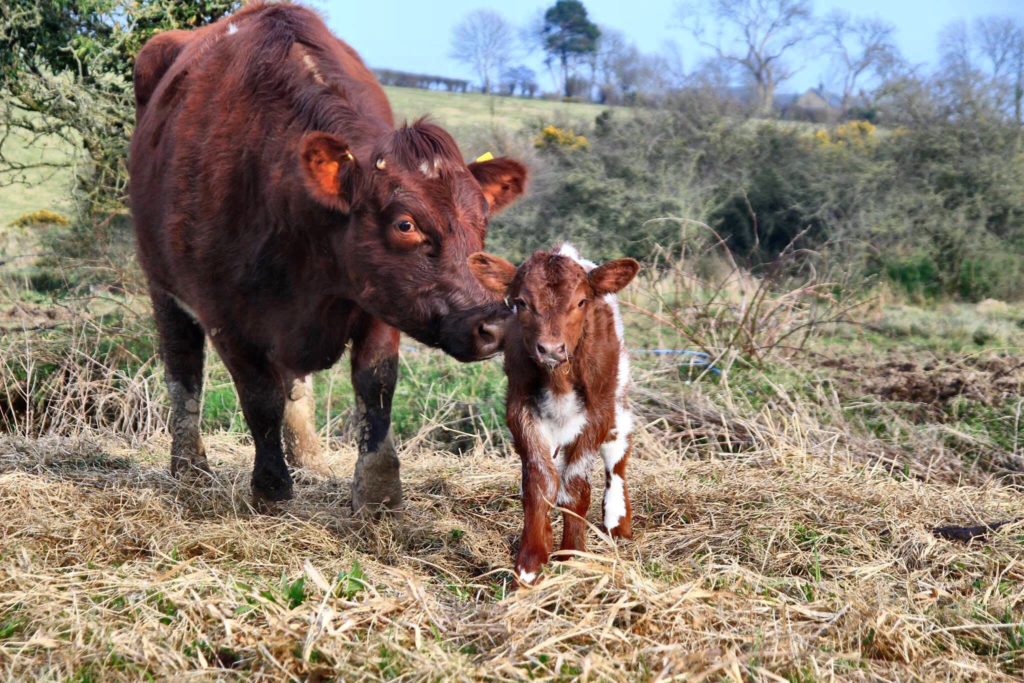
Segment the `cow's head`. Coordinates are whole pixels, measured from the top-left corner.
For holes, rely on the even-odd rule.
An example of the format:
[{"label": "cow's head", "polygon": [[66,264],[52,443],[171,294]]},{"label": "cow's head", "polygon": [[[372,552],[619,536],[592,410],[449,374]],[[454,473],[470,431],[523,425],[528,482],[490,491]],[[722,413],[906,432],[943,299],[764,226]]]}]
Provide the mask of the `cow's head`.
[{"label": "cow's head", "polygon": [[366,157],[358,158],[337,135],[319,132],[306,133],[301,143],[300,160],[306,189],[319,204],[335,212],[340,227],[334,247],[344,264],[350,295],[365,310],[423,342],[438,347],[460,360],[476,360],[490,356],[501,350],[505,310],[468,270],[467,257],[483,248],[488,219],[524,192],[527,173],[522,163],[503,157],[466,165],[452,136],[436,125],[420,121],[385,136]]},{"label": "cow's head", "polygon": [[582,335],[588,306],[595,298],[620,291],[634,278],[640,267],[634,259],[617,259],[587,270],[576,259],[557,253],[537,252],[518,268],[502,258],[486,253],[473,254],[469,261],[470,268],[483,285],[497,295],[506,297],[515,315],[513,325],[517,332],[508,343],[521,342],[526,355],[542,368],[551,370],[560,366],[573,356]]}]

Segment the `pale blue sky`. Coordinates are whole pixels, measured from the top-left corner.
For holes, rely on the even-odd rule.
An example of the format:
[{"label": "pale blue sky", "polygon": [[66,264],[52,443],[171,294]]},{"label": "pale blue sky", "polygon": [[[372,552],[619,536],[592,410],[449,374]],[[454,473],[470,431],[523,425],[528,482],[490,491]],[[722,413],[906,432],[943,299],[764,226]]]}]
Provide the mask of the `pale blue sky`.
[{"label": "pale blue sky", "polygon": [[[523,0],[512,3],[496,3],[483,0],[447,0],[440,2],[405,0],[312,0],[312,4],[322,12],[335,32],[359,51],[370,65],[456,77],[471,75],[467,69],[448,57],[452,28],[466,13],[479,8],[495,9],[517,26],[524,25],[552,4],[554,0]],[[815,13],[825,14],[833,9],[843,9],[855,15],[880,17],[896,26],[898,43],[907,58],[916,63],[934,63],[937,52],[937,37],[941,28],[951,21],[995,14],[1024,16],[1024,0],[815,0]],[[700,57],[691,37],[674,25],[677,0],[584,0],[593,21],[620,29],[644,51],[659,51],[667,41],[674,40],[679,47],[688,71]],[[829,70],[828,61],[811,55],[799,59],[800,72],[782,90],[803,90],[826,78]],[[541,56],[533,55],[517,60],[528,64],[542,75]]]}]

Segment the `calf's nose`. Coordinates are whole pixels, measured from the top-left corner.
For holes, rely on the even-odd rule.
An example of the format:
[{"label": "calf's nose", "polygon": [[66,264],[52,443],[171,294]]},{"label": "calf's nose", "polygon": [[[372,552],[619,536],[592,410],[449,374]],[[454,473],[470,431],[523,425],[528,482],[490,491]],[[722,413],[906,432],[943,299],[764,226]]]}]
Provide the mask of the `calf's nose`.
[{"label": "calf's nose", "polygon": [[542,363],[550,367],[557,367],[567,360],[566,348],[564,343],[546,343],[538,342],[536,346],[537,354]]}]

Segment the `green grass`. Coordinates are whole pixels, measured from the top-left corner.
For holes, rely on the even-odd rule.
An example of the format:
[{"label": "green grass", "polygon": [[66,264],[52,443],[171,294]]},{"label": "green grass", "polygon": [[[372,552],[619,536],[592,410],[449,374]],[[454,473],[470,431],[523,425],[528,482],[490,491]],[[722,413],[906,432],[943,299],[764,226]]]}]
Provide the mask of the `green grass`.
[{"label": "green grass", "polygon": [[436,92],[412,88],[386,87],[386,91],[399,123],[403,118],[412,119],[428,114],[440,123],[456,132],[466,127],[485,127],[495,125],[516,129],[543,121],[548,123],[558,120],[591,120],[608,107],[587,103],[568,103],[556,101],[504,97],[469,93],[454,93]]},{"label": "green grass", "polygon": [[[4,227],[24,214],[43,209],[52,210],[66,215],[73,209],[70,195],[73,173],[70,167],[56,169],[48,168],[31,169],[14,175],[0,175],[0,227]],[[48,138],[31,142],[24,134],[13,132],[11,138],[4,146],[4,153],[12,161],[23,164],[54,163],[71,160],[59,140]],[[13,184],[7,184],[13,180],[24,181]]]}]

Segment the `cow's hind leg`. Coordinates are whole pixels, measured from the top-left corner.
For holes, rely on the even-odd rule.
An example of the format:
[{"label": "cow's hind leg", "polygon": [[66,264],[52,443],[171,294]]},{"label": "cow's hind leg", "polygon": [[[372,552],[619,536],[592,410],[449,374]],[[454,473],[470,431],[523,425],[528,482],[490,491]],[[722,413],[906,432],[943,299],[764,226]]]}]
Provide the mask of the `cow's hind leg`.
[{"label": "cow's hind leg", "polygon": [[160,338],[160,353],[165,366],[165,378],[171,403],[170,430],[172,438],[171,453],[171,471],[173,476],[186,476],[190,474],[209,474],[210,470],[200,432],[200,409],[202,393],[205,335],[199,324],[168,294],[155,291],[152,295],[154,315]]},{"label": "cow's hind leg", "polygon": [[315,428],[315,406],[312,379],[311,375],[293,380],[286,401],[283,422],[283,434],[286,459],[291,468],[304,469],[323,475],[330,475],[330,469],[324,458],[319,438]]},{"label": "cow's hind leg", "polygon": [[354,333],[351,361],[352,379],[356,400],[358,440],[359,453],[352,482],[352,509],[357,512],[365,511],[375,513],[383,510],[400,508],[403,502],[399,460],[390,433],[392,400],[397,379],[398,344],[400,336],[398,330],[366,315]]}]

